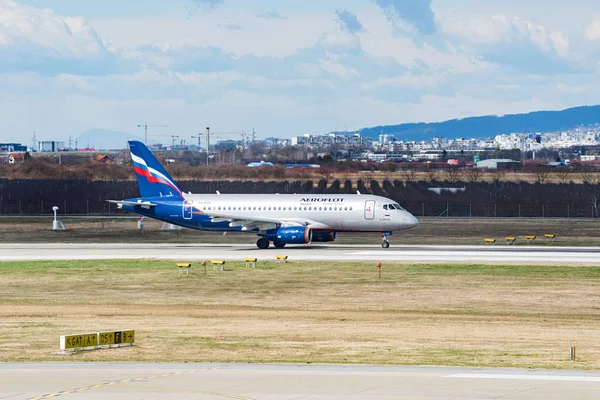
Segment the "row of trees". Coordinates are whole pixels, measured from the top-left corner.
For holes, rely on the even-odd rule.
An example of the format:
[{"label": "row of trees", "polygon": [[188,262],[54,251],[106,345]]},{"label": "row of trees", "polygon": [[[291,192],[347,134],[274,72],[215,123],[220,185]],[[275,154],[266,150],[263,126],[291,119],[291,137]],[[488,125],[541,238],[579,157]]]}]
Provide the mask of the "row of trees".
[{"label": "row of trees", "polygon": [[[555,216],[598,216],[600,209],[600,184],[553,184],[501,182],[454,183],[455,191],[442,190],[440,194],[430,190],[434,185],[428,182],[409,182],[400,180],[342,181],[302,181],[180,181],[181,189],[195,193],[242,193],[246,194],[261,193],[335,194],[339,193],[354,194],[357,190],[364,194],[370,193],[390,198],[398,202],[417,215],[439,215],[449,206],[461,209],[462,215],[496,216],[525,216],[527,212],[533,216],[552,216],[551,209],[560,210]],[[83,180],[0,180],[0,213],[20,213],[27,209],[29,213],[47,212],[53,203],[73,212],[84,213],[105,213],[109,210],[108,199],[118,199],[133,198],[139,195],[136,183],[131,181],[107,182]]]},{"label": "row of trees", "polygon": [[[287,168],[281,165],[257,167],[252,168],[237,164],[202,166],[194,166],[183,163],[167,165],[166,168],[176,180],[248,180],[303,181],[324,179],[331,180],[336,178],[344,180],[361,178],[366,180],[381,179],[410,181],[495,182],[506,180],[544,183],[549,182],[567,183],[571,181],[578,183],[600,183],[600,172],[596,165],[587,163],[574,163],[569,167],[552,168],[533,162],[526,162],[521,169],[508,171],[484,170],[467,166],[449,165],[443,162],[429,163],[402,162],[370,163],[354,161],[323,163],[321,168]],[[9,179],[87,179],[97,181],[107,181],[134,180],[135,176],[130,163],[118,164],[105,164],[89,161],[76,163],[71,160],[66,163],[58,164],[51,158],[36,158],[17,165],[0,165],[0,178]]]}]

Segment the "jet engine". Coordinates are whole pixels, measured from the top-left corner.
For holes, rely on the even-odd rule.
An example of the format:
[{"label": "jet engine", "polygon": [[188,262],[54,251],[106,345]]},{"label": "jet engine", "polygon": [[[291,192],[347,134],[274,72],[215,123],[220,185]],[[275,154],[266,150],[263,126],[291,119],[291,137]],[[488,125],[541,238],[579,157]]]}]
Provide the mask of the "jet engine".
[{"label": "jet engine", "polygon": [[337,234],[336,232],[326,231],[313,231],[312,238],[312,242],[331,242],[336,240],[337,238]]},{"label": "jet engine", "polygon": [[310,226],[294,226],[290,227],[283,227],[276,230],[273,230],[267,233],[266,238],[271,241],[276,242],[292,244],[307,244],[311,242],[313,236],[313,232]]}]

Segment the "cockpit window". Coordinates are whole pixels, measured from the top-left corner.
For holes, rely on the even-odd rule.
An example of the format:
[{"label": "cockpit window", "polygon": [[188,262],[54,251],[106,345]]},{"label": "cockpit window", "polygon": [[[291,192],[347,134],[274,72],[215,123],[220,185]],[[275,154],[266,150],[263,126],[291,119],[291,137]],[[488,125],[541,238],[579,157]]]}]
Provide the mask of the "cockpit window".
[{"label": "cockpit window", "polygon": [[404,209],[398,204],[394,204],[394,207],[398,210],[404,211]]},{"label": "cockpit window", "polygon": [[388,210],[388,205],[383,205],[383,209],[386,210]]}]

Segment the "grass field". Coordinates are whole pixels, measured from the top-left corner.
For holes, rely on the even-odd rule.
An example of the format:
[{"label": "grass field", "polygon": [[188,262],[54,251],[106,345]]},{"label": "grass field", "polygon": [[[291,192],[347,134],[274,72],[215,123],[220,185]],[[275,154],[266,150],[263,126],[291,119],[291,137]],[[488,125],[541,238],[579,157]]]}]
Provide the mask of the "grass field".
[{"label": "grass field", "polygon": [[[213,233],[189,230],[173,231],[161,231],[162,222],[146,219],[144,236],[137,232],[137,219],[62,219],[68,230],[55,232],[51,230],[51,218],[2,218],[0,222],[0,243],[25,243],[48,242],[87,243],[91,242],[166,243],[244,243],[252,245],[256,242],[256,234],[228,233],[225,237],[220,233]],[[506,236],[518,236],[517,245],[526,245],[525,235],[538,235],[537,244],[546,244],[543,239],[544,233],[552,233],[558,236],[553,246],[600,246],[599,221],[573,219],[565,220],[531,219],[514,220],[510,219],[420,218],[420,225],[410,231],[398,232],[390,238],[391,244],[443,244],[484,245],[483,238],[489,237],[497,239],[500,244]],[[381,241],[379,234],[341,233],[336,243],[347,244],[367,244],[378,245]]]},{"label": "grass field", "polygon": [[[203,361],[401,364],[600,369],[600,267],[384,264],[381,280],[373,263],[292,262],[284,265],[259,260],[258,269],[245,269],[242,263],[228,263],[224,272],[209,270],[206,276],[194,264],[191,276],[178,275],[174,262],[150,260],[124,261],[97,261],[7,262],[0,265],[0,361]],[[111,329],[136,329],[137,345],[132,348],[84,352],[72,355],[57,355],[59,335]],[[569,361],[569,347],[577,345],[579,358],[576,362]]]}]

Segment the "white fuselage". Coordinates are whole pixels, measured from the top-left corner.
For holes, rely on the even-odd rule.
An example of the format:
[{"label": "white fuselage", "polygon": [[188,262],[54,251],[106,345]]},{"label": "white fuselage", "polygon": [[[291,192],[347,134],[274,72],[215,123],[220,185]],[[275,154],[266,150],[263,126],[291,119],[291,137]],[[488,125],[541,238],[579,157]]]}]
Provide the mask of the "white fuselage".
[{"label": "white fuselage", "polygon": [[418,224],[416,218],[403,209],[397,209],[390,206],[397,203],[392,200],[379,196],[367,195],[329,194],[325,195],[253,194],[190,194],[185,197],[192,210],[187,212],[184,206],[183,219],[193,219],[193,214],[200,213],[210,215],[224,215],[238,217],[242,219],[260,218],[283,221],[282,227],[286,221],[306,225],[311,225],[315,229],[329,229],[339,231],[369,231],[388,232],[412,228]]}]

